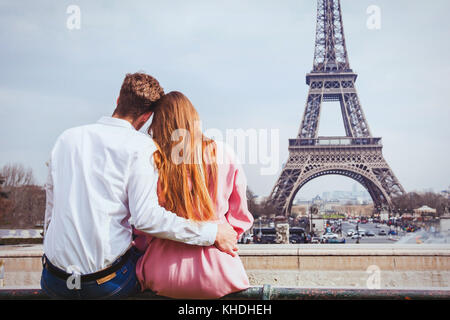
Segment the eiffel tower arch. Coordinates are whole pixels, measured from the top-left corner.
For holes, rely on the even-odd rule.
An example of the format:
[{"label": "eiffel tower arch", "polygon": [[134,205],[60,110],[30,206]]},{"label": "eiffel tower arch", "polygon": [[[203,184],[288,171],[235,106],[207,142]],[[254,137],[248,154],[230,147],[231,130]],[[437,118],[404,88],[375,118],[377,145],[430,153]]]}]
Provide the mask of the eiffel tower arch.
[{"label": "eiffel tower arch", "polygon": [[[309,90],[303,117],[297,138],[289,140],[289,157],[270,195],[270,202],[280,214],[289,215],[295,196],[304,185],[315,178],[326,175],[342,175],[353,179],[363,185],[369,193],[377,210],[392,210],[392,197],[405,193],[403,188],[382,155],[382,145],[381,138],[373,137],[362,109],[355,85],[358,76],[350,67],[345,40],[340,0],[318,0],[316,34],[313,70],[305,76]],[[318,132],[322,103],[336,100],[340,105],[346,135],[341,137],[319,137]]]}]

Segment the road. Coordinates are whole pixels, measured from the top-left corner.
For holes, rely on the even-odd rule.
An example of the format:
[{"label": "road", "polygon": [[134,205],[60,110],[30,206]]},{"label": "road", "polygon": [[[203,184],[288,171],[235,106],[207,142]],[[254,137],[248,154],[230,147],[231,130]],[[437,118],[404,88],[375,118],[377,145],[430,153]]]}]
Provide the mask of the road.
[{"label": "road", "polygon": [[[396,241],[391,240],[389,236],[382,236],[378,235],[379,231],[383,229],[388,233],[390,229],[390,227],[386,225],[381,225],[381,228],[376,228],[377,224],[373,223],[361,224],[360,222],[359,227],[360,231],[364,230],[365,231],[371,231],[376,235],[371,237],[363,237],[360,239],[360,243],[395,243]],[[343,229],[342,236],[346,238],[346,243],[356,243],[357,240],[347,236],[347,232],[352,229],[356,231],[356,224],[346,221],[342,222],[342,231]]]}]

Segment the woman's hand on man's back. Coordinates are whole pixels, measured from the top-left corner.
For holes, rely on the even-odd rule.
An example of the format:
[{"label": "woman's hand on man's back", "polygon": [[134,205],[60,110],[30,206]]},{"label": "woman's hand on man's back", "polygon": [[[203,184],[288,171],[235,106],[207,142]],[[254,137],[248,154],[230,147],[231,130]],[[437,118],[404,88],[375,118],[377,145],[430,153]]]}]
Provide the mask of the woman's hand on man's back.
[{"label": "woman's hand on man's back", "polygon": [[225,222],[218,225],[217,235],[216,236],[216,240],[214,244],[218,249],[233,256],[236,256],[236,251],[238,250],[237,243],[237,233],[230,224]]}]

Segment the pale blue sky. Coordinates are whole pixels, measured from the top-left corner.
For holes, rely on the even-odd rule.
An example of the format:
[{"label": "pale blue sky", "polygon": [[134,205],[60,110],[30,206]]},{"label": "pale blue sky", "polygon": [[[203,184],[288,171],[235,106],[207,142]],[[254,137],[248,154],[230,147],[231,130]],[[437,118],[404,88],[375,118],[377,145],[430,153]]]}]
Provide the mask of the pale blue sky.
[{"label": "pale blue sky", "polygon": [[[142,70],[158,78],[166,91],[177,90],[184,92],[198,109],[205,126],[222,129],[280,129],[280,162],[287,160],[287,140],[296,136],[303,112],[308,89],[304,77],[312,68],[315,26],[316,0],[294,0],[124,1],[0,1],[0,165],[10,162],[21,162],[32,167],[39,182],[43,183],[46,173],[45,162],[56,137],[66,128],[96,121],[100,116],[111,114],[124,74]],[[362,105],[373,134],[383,137],[385,157],[407,191],[429,188],[439,191],[450,185],[449,151],[450,130],[448,124],[450,117],[449,93],[450,53],[450,2],[446,0],[342,0],[344,23],[351,66],[359,75],[357,86]],[[336,189],[350,189],[354,182],[346,178],[325,177],[311,182],[302,197]],[[249,186],[258,194],[267,195],[270,191],[278,175],[260,176],[258,165],[246,165]],[[330,134],[342,132],[336,125],[343,122],[332,116],[340,114],[330,105],[328,118],[324,109],[320,132]],[[381,8],[382,28],[377,31],[366,29],[367,7],[374,4]],[[73,3],[81,8],[81,30],[66,29],[66,9]]]}]

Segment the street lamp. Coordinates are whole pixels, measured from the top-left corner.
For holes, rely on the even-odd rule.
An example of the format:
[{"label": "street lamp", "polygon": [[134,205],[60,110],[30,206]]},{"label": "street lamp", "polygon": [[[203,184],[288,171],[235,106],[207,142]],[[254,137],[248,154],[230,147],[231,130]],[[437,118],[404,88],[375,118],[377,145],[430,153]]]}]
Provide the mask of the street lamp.
[{"label": "street lamp", "polygon": [[360,242],[359,226],[359,222],[357,220],[356,228],[357,238],[356,243],[359,244]]},{"label": "street lamp", "polygon": [[262,238],[262,228],[261,224],[262,222],[262,218],[260,215],[259,220],[259,232],[258,236],[261,240]]}]

